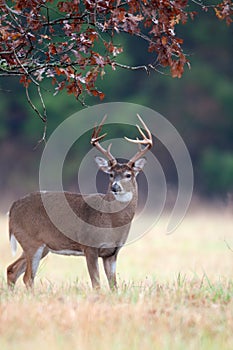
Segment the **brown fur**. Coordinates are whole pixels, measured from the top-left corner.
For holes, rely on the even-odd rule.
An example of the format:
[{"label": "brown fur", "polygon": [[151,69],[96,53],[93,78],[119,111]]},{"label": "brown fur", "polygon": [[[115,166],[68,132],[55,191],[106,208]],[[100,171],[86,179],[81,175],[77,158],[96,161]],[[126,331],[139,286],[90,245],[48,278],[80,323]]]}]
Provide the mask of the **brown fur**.
[{"label": "brown fur", "polygon": [[[111,288],[116,288],[116,273],[114,268],[119,250],[124,244],[129,233],[130,225],[135,213],[137,202],[137,185],[133,168],[124,164],[119,166],[118,162],[111,170],[114,174],[114,178],[110,180],[109,189],[106,194],[96,194],[83,196],[80,194],[65,192],[65,196],[69,205],[80,220],[80,226],[73,227],[68,220],[65,210],[60,203],[62,194],[58,192],[36,193],[32,193],[14,202],[10,210],[9,221],[9,227],[10,239],[12,234],[20,244],[23,250],[23,254],[13,263],[7,269],[7,277],[8,285],[11,286],[15,284],[19,276],[24,272],[24,282],[27,286],[32,287],[36,271],[33,270],[33,263],[35,255],[41,248],[41,258],[45,257],[50,250],[56,251],[67,250],[76,252],[82,254],[86,257],[87,265],[93,287],[99,287],[98,256],[103,259],[104,266],[108,281]],[[111,185],[117,175],[122,187],[124,187],[133,194],[132,200],[128,203],[122,203],[116,200],[111,190]],[[69,237],[60,231],[51,221],[46,212],[42,199],[51,204],[53,212],[65,226],[68,225],[69,229]],[[124,181],[124,173],[126,170],[132,174],[130,181]],[[87,243],[92,241],[92,235],[96,246],[94,247],[89,244],[83,244],[83,239],[88,236]],[[100,212],[103,207],[117,212],[109,213],[104,213]],[[106,228],[105,232],[102,236],[98,231],[98,227]],[[85,202],[90,204],[94,204],[100,211],[93,208]],[[92,231],[89,230],[92,224]],[[84,222],[90,225],[86,225],[82,222]]]}]

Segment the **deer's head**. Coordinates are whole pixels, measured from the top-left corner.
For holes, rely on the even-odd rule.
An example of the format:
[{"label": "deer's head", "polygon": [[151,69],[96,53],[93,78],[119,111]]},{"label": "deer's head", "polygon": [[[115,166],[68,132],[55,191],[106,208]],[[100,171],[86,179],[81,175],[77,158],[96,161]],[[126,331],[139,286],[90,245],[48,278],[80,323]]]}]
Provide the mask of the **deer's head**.
[{"label": "deer's head", "polygon": [[[152,136],[148,128],[139,115],[138,117],[142,124],[147,134],[147,137],[140,127],[136,125],[139,131],[143,138],[142,140],[137,139],[133,140],[126,137],[125,138],[128,142],[138,143],[139,151],[126,163],[120,164],[116,159],[110,152],[111,144],[108,146],[107,150],[102,147],[99,142],[101,140],[106,136],[106,133],[100,136],[99,135],[105,120],[106,116],[103,119],[98,128],[95,126],[91,140],[91,144],[97,148],[106,158],[96,157],[95,160],[100,170],[104,172],[109,174],[110,180],[110,190],[114,196],[117,201],[123,202],[127,202],[131,200],[135,191],[136,185],[136,177],[138,173],[142,170],[146,162],[146,159],[141,157],[153,146],[152,140]],[[146,146],[142,150],[142,144]]]}]

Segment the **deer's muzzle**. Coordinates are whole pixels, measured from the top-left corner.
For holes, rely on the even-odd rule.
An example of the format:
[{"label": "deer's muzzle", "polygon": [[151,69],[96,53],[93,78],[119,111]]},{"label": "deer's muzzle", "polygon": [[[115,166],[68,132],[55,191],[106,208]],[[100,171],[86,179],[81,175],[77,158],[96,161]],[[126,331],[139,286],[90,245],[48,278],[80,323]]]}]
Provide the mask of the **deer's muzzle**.
[{"label": "deer's muzzle", "polygon": [[122,189],[120,185],[116,182],[114,182],[111,186],[111,191],[114,193],[118,193],[122,191]]}]

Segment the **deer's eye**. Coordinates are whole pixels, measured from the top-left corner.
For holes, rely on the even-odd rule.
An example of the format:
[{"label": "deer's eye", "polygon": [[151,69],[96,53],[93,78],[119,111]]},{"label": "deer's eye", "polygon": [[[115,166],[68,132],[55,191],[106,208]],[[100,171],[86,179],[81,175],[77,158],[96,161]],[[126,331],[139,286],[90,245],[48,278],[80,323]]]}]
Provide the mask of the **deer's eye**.
[{"label": "deer's eye", "polygon": [[129,173],[127,173],[126,176],[126,178],[131,178],[131,174]]},{"label": "deer's eye", "polygon": [[114,177],[113,173],[110,173],[109,175],[111,179]]}]

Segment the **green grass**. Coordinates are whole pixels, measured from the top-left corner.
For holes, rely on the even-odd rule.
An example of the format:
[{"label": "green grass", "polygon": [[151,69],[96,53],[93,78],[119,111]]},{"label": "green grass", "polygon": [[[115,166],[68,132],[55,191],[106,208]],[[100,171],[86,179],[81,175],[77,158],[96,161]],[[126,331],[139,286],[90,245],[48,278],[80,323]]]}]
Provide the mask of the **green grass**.
[{"label": "green grass", "polygon": [[233,324],[233,285],[232,281],[223,280],[212,284],[204,274],[200,280],[195,277],[191,280],[187,279],[180,273],[174,282],[161,283],[143,283],[136,285],[123,282],[120,286],[118,292],[112,293],[105,288],[98,292],[92,291],[87,286],[77,283],[58,285],[38,282],[34,292],[25,291],[21,286],[11,293],[7,290],[5,281],[1,281],[0,318],[0,343],[1,349],[28,349],[32,346],[36,349],[42,348],[65,349],[92,349],[96,348],[107,349],[208,349],[231,349],[233,338],[232,330]]},{"label": "green grass", "polygon": [[212,211],[203,209],[189,214],[174,234],[169,236],[164,235],[166,217],[147,235],[133,244],[126,246],[119,255],[118,272],[119,291],[113,293],[109,291],[102,267],[101,276],[102,287],[100,291],[91,291],[84,258],[50,256],[41,263],[33,292],[25,289],[21,279],[12,292],[7,289],[5,277],[6,266],[12,262],[8,241],[6,219],[2,218],[0,224],[2,231],[0,251],[0,350],[74,349],[129,350],[197,350],[231,350],[233,341],[233,253],[225,243],[226,240],[232,247],[232,234],[233,222],[231,212],[222,210]]}]

